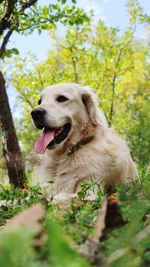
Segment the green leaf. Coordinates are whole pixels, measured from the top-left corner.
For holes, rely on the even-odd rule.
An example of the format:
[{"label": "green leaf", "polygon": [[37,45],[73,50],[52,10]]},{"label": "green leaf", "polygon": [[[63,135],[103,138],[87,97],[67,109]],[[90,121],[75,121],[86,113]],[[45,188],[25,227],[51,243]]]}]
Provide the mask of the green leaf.
[{"label": "green leaf", "polygon": [[33,264],[36,264],[35,256],[35,252],[31,245],[32,243],[32,239],[33,235],[31,231],[26,229],[22,230],[21,230],[13,232],[1,232],[0,235],[0,252],[1,250],[0,257],[0,266],[10,267],[33,267]]},{"label": "green leaf", "polygon": [[18,49],[14,48],[11,49],[11,50],[13,54],[14,54],[18,55],[19,53]]},{"label": "green leaf", "polygon": [[48,236],[48,242],[47,246],[49,253],[49,263],[54,267],[87,267],[89,266],[87,262],[79,256],[79,254],[71,248],[69,243],[68,243],[66,239],[63,235],[61,230],[57,223],[49,216],[47,219],[46,223],[46,227]]},{"label": "green leaf", "polygon": [[61,0],[61,4],[65,4],[67,0]]}]

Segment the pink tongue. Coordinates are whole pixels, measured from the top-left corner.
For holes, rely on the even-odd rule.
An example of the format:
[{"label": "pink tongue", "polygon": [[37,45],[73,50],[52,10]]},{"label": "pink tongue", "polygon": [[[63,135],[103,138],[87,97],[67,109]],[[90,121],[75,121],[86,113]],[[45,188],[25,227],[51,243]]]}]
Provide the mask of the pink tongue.
[{"label": "pink tongue", "polygon": [[54,138],[55,131],[46,131],[44,132],[43,132],[42,136],[39,137],[34,146],[34,150],[38,153],[40,154],[44,154],[44,153],[46,150],[47,145],[51,142]]}]

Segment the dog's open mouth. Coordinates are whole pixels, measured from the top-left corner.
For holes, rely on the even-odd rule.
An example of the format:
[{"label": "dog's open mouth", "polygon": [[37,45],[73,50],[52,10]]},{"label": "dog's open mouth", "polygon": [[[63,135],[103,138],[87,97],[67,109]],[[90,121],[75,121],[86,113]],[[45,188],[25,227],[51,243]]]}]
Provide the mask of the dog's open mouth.
[{"label": "dog's open mouth", "polygon": [[47,150],[45,149],[52,149],[57,145],[61,143],[61,142],[65,140],[69,133],[71,128],[71,124],[69,123],[68,123],[63,126],[58,128],[51,128],[45,127],[42,134],[38,139],[35,144],[34,148],[37,153],[42,154]]}]

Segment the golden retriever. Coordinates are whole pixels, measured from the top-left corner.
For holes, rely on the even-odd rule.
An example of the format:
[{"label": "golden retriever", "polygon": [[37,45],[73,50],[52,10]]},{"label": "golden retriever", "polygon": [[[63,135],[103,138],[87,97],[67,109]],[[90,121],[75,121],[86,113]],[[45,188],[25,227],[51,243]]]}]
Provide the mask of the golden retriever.
[{"label": "golden retriever", "polygon": [[137,178],[137,171],[129,151],[127,144],[110,128],[109,128],[105,117],[103,113],[98,107],[98,100],[92,89],[77,84],[69,83],[62,84],[58,84],[47,87],[42,93],[37,107],[32,110],[31,114],[36,127],[42,130],[42,134],[37,141],[35,145],[35,151],[40,154],[43,154],[41,169],[41,178],[43,184],[53,180],[52,189],[52,194],[65,193],[73,194],[79,191],[83,182],[90,182],[91,178],[94,183],[100,184],[104,187],[118,183],[128,183],[129,180]]}]

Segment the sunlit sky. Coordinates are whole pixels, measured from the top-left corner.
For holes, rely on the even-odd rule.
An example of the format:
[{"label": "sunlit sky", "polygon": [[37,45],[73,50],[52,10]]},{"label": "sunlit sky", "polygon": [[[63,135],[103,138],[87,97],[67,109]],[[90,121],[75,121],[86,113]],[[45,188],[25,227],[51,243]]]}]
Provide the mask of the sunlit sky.
[{"label": "sunlit sky", "polygon": [[[95,13],[93,20],[95,22],[101,19],[105,21],[106,25],[111,26],[117,27],[123,32],[126,28],[128,24],[128,18],[125,5],[126,6],[127,0],[77,0],[78,7],[83,8],[87,13],[92,9]],[[47,58],[48,52],[52,47],[52,45],[49,32],[44,31],[39,35],[36,31],[32,35],[24,36],[14,33],[9,43],[9,48],[15,47],[19,50],[21,58],[28,54],[29,51],[32,51],[36,56],[40,62]],[[18,114],[16,102],[16,94],[13,87],[8,88],[9,92],[9,96],[11,108],[14,115],[18,118]],[[141,39],[145,39],[147,33],[145,27],[139,25],[138,29],[135,36]],[[144,10],[148,15],[150,12],[150,0],[139,0],[141,8],[142,6]],[[51,3],[56,3],[56,0],[40,0],[37,2],[41,5],[47,5]],[[65,27],[59,24],[58,31],[59,35],[63,36],[65,33]],[[71,4],[71,0],[68,0],[67,4]]]}]

